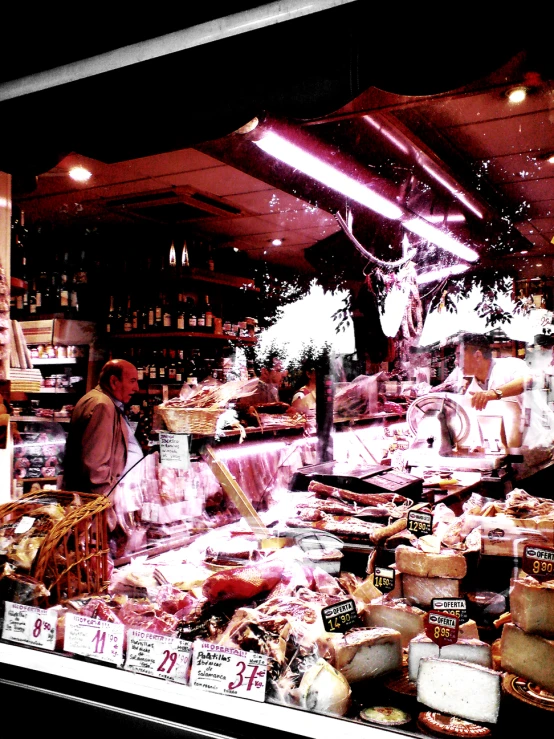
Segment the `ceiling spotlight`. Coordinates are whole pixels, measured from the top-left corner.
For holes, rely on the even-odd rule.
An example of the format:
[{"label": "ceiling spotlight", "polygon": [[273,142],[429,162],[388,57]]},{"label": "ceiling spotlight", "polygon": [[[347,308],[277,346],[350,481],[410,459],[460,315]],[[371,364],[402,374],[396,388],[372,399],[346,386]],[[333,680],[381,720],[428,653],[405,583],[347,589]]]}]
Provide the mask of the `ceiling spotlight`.
[{"label": "ceiling spotlight", "polygon": [[520,253],[522,255],[524,255],[528,254],[528,250],[521,250]]},{"label": "ceiling spotlight", "polygon": [[509,101],[509,102],[517,104],[522,102],[526,99],[528,91],[527,87],[521,85],[516,87],[512,88],[506,92],[506,95]]},{"label": "ceiling spotlight", "polygon": [[281,246],[283,242],[282,239],[276,238],[271,241],[272,246]]},{"label": "ceiling spotlight", "polygon": [[549,152],[541,156],[541,159],[550,164],[554,164],[554,152]]},{"label": "ceiling spotlight", "polygon": [[81,166],[70,168],[69,172],[69,176],[75,181],[80,182],[85,182],[89,180],[92,175],[90,171]]}]

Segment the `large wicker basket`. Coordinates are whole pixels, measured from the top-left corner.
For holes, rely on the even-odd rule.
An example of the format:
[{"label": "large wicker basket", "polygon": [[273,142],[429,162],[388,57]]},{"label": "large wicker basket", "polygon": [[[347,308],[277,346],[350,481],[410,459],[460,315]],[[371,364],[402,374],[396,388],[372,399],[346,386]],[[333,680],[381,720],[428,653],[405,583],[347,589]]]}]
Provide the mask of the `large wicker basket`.
[{"label": "large wicker basket", "polygon": [[17,520],[23,515],[32,516],[30,505],[42,506],[53,500],[64,507],[72,505],[63,518],[54,523],[41,543],[35,557],[29,574],[44,585],[51,594],[34,605],[48,606],[73,597],[89,594],[97,594],[106,589],[109,581],[108,559],[109,549],[107,527],[107,509],[112,505],[109,497],[55,490],[26,493],[19,499],[0,505],[0,525]]},{"label": "large wicker basket", "polygon": [[174,433],[184,433],[193,435],[210,436],[215,434],[217,427],[217,423],[221,415],[225,412],[225,408],[217,407],[195,408],[167,407],[159,406],[158,410],[168,430]]}]

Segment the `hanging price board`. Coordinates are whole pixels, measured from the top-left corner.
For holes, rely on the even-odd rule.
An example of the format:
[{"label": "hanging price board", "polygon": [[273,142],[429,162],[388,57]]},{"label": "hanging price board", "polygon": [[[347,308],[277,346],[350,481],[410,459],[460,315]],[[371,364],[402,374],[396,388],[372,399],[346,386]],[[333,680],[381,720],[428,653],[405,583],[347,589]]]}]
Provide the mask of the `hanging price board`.
[{"label": "hanging price board", "polygon": [[321,613],[324,627],[327,632],[344,633],[356,625],[358,617],[354,601],[349,599],[322,609]]},{"label": "hanging price board", "polygon": [[123,660],[124,624],[117,624],[74,614],[67,614],[65,622],[64,651],[115,664],[121,667]]},{"label": "hanging price board", "polygon": [[182,683],[186,683],[188,679],[188,670],[190,661],[191,643],[174,637],[159,635],[137,630],[130,630],[127,635],[127,651],[124,669],[138,673]]},{"label": "hanging price board", "polygon": [[56,641],[57,612],[5,601],[5,612],[2,633],[2,639],[45,649],[54,650]]},{"label": "hanging price board", "polygon": [[456,642],[458,638],[459,618],[455,616],[438,611],[429,611],[425,618],[425,635],[441,647]]},{"label": "hanging price board", "polygon": [[373,580],[375,587],[383,593],[391,592],[394,588],[395,582],[395,570],[391,568],[375,567],[374,574],[374,580]]},{"label": "hanging price board", "polygon": [[522,565],[523,571],[531,575],[538,580],[544,581],[554,579],[554,549],[530,546],[525,546],[524,551]]},{"label": "hanging price board", "polygon": [[413,511],[409,511],[407,518],[407,530],[418,537],[432,534],[432,527],[433,517],[431,513]]},{"label": "hanging price board", "polygon": [[221,694],[230,695],[263,702],[265,698],[267,667],[267,656],[255,653],[243,651],[198,640],[193,643],[193,652],[190,679],[189,683],[191,687]]},{"label": "hanging price board", "polygon": [[189,444],[190,436],[187,434],[169,433],[159,432],[160,458],[160,463],[162,467],[168,467],[186,470],[190,469],[190,461]]},{"label": "hanging price board", "polygon": [[461,625],[465,623],[469,620],[467,612],[467,604],[465,598],[452,598],[450,599],[432,598],[431,610],[435,611],[439,611],[456,616],[459,620],[459,624]]}]

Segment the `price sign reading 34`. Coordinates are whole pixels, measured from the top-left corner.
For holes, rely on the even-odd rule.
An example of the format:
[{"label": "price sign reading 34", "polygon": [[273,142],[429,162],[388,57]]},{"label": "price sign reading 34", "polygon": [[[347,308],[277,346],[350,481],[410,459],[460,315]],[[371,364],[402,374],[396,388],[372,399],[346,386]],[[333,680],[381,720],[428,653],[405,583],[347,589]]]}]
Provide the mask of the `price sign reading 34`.
[{"label": "price sign reading 34", "polygon": [[532,546],[525,546],[522,567],[523,571],[531,575],[538,580],[550,580],[554,579],[554,549],[546,548],[540,548]]},{"label": "price sign reading 34", "polygon": [[5,601],[5,614],[2,633],[2,639],[27,645],[51,650],[55,649],[57,617],[56,613],[30,606]]},{"label": "price sign reading 34", "polygon": [[433,517],[431,513],[424,512],[408,511],[407,526],[408,530],[416,536],[419,537],[432,534],[432,529]]},{"label": "price sign reading 34", "polygon": [[67,614],[66,618],[64,644],[64,651],[89,657],[102,661],[112,663],[120,666],[123,662],[124,624],[117,624],[90,618],[76,614]]},{"label": "price sign reading 34", "polygon": [[425,618],[425,630],[426,636],[441,647],[456,642],[458,638],[459,620],[457,616],[438,611],[429,611]]}]

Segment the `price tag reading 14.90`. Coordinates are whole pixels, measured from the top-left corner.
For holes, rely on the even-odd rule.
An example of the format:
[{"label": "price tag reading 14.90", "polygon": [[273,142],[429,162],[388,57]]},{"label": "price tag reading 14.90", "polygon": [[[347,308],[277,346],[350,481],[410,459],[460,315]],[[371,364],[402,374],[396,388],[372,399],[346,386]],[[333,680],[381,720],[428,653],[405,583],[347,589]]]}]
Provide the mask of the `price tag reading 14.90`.
[{"label": "price tag reading 14.90", "polygon": [[408,511],[407,526],[408,531],[418,537],[432,534],[432,529],[433,517],[431,513],[416,511]]},{"label": "price tag reading 14.90", "polygon": [[347,631],[355,626],[357,621],[357,613],[354,601],[349,599],[322,609],[321,613],[324,627],[327,632],[342,633]]}]

